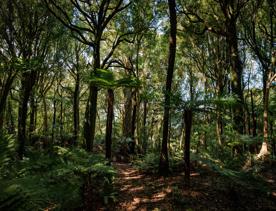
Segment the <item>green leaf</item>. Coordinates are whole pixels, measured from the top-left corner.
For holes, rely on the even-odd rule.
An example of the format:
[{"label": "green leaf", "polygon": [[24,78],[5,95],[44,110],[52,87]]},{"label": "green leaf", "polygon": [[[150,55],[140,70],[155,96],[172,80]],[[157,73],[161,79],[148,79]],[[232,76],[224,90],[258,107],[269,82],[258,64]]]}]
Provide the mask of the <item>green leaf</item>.
[{"label": "green leaf", "polygon": [[138,78],[134,77],[127,77],[117,80],[116,81],[116,86],[119,87],[139,87],[141,86],[141,82]]},{"label": "green leaf", "polygon": [[112,71],[103,69],[96,69],[93,73],[89,80],[89,82],[98,87],[106,88],[110,88],[114,86],[114,75]]},{"label": "green leaf", "polygon": [[125,87],[139,87],[141,86],[141,82],[138,78],[129,76],[116,80],[114,78],[114,74],[112,71],[104,69],[96,69],[93,73],[91,77],[89,78],[89,82],[98,87],[105,88]]}]

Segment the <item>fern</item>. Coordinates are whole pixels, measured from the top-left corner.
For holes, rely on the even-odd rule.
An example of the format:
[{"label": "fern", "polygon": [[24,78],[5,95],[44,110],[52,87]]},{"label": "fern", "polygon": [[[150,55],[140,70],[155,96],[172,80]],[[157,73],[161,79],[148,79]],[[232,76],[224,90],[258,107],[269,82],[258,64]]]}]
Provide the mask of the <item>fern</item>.
[{"label": "fern", "polygon": [[12,135],[0,135],[0,170],[11,163],[14,159],[15,151],[16,147],[15,145],[15,141]]},{"label": "fern", "polygon": [[81,149],[68,149],[59,147],[55,147],[51,154],[46,154],[28,149],[27,157],[20,161],[15,159],[15,142],[12,137],[2,136],[0,152],[1,163],[0,184],[0,210],[38,210],[51,208],[57,210],[62,210],[79,208],[83,205],[82,191],[82,187],[88,176],[100,189],[98,191],[103,200],[114,195],[112,184],[115,173],[114,169],[109,166],[105,166],[106,162],[102,156],[89,154],[85,151]]},{"label": "fern", "polygon": [[145,157],[138,159],[134,161],[134,165],[140,170],[149,173],[157,173],[158,170],[159,158],[158,154],[154,152],[152,152],[146,154]]},{"label": "fern", "polygon": [[223,161],[217,159],[213,159],[208,153],[203,153],[205,154],[201,155],[192,154],[192,159],[195,160],[200,161],[201,163],[206,165],[215,172],[217,173],[226,179],[232,184],[237,184],[235,185],[241,186],[246,189],[249,189],[259,191],[263,193],[267,193],[269,189],[264,181],[257,175],[256,175],[252,172],[238,171],[230,169],[225,167],[225,165]]}]

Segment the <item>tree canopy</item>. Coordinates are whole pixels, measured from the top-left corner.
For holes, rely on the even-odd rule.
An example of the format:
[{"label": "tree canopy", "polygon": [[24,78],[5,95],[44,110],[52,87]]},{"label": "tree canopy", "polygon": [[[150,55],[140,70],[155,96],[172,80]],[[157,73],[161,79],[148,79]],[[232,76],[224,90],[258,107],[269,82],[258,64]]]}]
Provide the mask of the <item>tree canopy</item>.
[{"label": "tree canopy", "polygon": [[[0,210],[100,210],[104,208],[119,210],[154,210],[251,209],[275,210],[276,116],[276,7],[274,0],[61,0],[1,0],[0,8]],[[139,179],[127,181],[132,176]],[[230,196],[220,196],[223,191]],[[199,193],[193,198],[192,193]],[[259,195],[260,200],[254,200]]]}]

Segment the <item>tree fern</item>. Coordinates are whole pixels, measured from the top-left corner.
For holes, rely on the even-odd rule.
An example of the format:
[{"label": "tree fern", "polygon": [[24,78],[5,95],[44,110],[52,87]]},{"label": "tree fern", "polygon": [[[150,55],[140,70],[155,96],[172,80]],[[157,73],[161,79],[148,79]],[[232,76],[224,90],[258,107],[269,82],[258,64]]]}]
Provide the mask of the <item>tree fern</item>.
[{"label": "tree fern", "polygon": [[0,170],[10,164],[15,158],[15,151],[16,147],[15,145],[15,141],[12,135],[1,135],[0,133]]}]

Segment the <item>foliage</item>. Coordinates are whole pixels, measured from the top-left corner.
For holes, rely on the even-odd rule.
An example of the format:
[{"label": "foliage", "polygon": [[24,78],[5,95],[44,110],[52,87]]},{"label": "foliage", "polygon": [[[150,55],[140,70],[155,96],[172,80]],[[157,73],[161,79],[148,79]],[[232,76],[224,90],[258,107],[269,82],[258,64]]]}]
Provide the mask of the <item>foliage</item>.
[{"label": "foliage", "polygon": [[[91,195],[102,201],[114,200],[115,194],[112,184],[115,173],[113,167],[108,166],[102,155],[92,155],[77,146],[92,144],[95,152],[104,154],[104,142],[112,135],[106,146],[112,146],[112,160],[132,162],[143,172],[157,173],[160,159],[161,137],[168,125],[168,144],[169,166],[171,172],[183,171],[184,167],[184,144],[186,123],[192,128],[190,141],[191,169],[201,170],[205,167],[225,179],[225,183],[247,188],[255,187],[263,191],[266,187],[257,175],[264,167],[264,163],[255,160],[254,155],[263,141],[268,143],[270,155],[275,156],[276,102],[275,79],[267,93],[265,87],[271,77],[269,71],[275,61],[275,55],[272,38],[275,30],[275,7],[272,0],[263,1],[233,0],[229,1],[207,0],[177,0],[177,42],[174,69],[169,64],[170,24],[166,1],[98,0],[94,1],[16,0],[2,0],[0,7],[0,134],[0,165],[0,210],[29,210],[54,209],[59,210],[81,208]],[[184,112],[187,108],[193,112],[192,123],[185,122]],[[164,73],[170,69],[173,73],[170,86]],[[18,160],[17,145],[22,145],[23,160]],[[166,108],[170,111],[167,119],[161,119]],[[175,196],[181,196],[180,189],[175,189]],[[164,96],[171,98],[166,106]],[[170,91],[165,91],[165,86],[170,87]]]},{"label": "foliage", "polygon": [[92,75],[89,80],[89,82],[96,86],[104,88],[108,88],[125,87],[138,87],[142,84],[141,83],[136,77],[126,76],[117,80],[115,80],[115,77],[113,72],[109,70],[103,69],[95,69],[97,70],[93,71]]},{"label": "foliage", "polygon": [[77,148],[73,149],[69,149],[60,147],[54,147],[54,151],[50,154],[29,150],[22,161],[16,161],[12,159],[14,154],[14,149],[13,145],[14,139],[10,138],[1,138],[5,140],[0,143],[6,142],[6,146],[1,145],[0,156],[6,159],[1,159],[1,162],[5,161],[5,165],[1,165],[0,182],[1,189],[0,192],[0,210],[31,210],[50,209],[59,210],[79,208],[83,205],[83,188],[86,182],[87,176],[91,180],[99,192],[101,199],[106,201],[110,197],[115,197],[112,188],[112,183],[115,172],[112,167],[106,165],[104,158],[99,155],[89,155],[86,151]]},{"label": "foliage", "polygon": [[[242,170],[240,165],[240,169],[234,170],[230,168],[229,164],[229,160],[225,159],[224,161],[218,159],[214,159],[211,155],[206,152],[207,153],[202,153],[201,155],[195,154],[192,155],[192,160],[196,160],[198,162],[202,165],[207,165],[210,169],[226,179],[227,180],[232,184],[243,187],[245,189],[249,189],[257,191],[261,191],[263,193],[267,193],[269,190],[269,188],[265,182],[257,173],[258,172],[250,171],[246,171]],[[240,161],[242,160],[236,159],[235,163],[236,162],[240,164],[242,163],[244,164],[245,163]]]},{"label": "foliage", "polygon": [[12,135],[8,135],[0,134],[0,172],[3,172],[10,164],[15,158],[15,152],[16,146],[15,141]]},{"label": "foliage", "polygon": [[[134,160],[133,162],[134,164],[140,171],[151,174],[155,174],[158,173],[159,157],[160,156],[159,152],[155,151],[151,151],[142,156],[135,159]],[[181,153],[181,151],[178,151],[171,155],[169,162],[170,162],[170,168],[171,172],[173,172],[182,169],[178,169],[183,167],[183,157]]]},{"label": "foliage", "polygon": [[123,87],[138,87],[142,84],[141,83],[137,78],[133,77],[128,77],[120,79],[115,82],[116,86]]},{"label": "foliage", "polygon": [[152,153],[147,153],[145,156],[134,161],[134,165],[139,169],[147,173],[154,173],[154,174],[158,172],[159,156],[157,153],[151,152]]},{"label": "foliage", "polygon": [[113,87],[114,85],[114,73],[113,75],[112,71],[103,69],[96,69],[97,70],[93,71],[91,79],[90,77],[90,82],[96,86],[103,87]]}]

